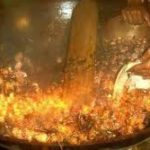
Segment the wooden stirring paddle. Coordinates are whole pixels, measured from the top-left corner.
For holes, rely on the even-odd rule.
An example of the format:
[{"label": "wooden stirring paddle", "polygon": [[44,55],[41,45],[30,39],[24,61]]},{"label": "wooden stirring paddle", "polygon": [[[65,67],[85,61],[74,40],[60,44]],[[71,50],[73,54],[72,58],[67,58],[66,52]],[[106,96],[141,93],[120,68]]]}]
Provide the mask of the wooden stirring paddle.
[{"label": "wooden stirring paddle", "polygon": [[67,58],[65,71],[64,90],[64,95],[65,99],[66,97],[75,101],[78,103],[89,103],[94,83],[94,74],[95,70],[94,59],[94,55],[96,48],[97,35],[98,17],[98,13],[97,4],[95,0],[81,0],[78,4],[74,10],[72,17],[70,34],[68,48]]}]

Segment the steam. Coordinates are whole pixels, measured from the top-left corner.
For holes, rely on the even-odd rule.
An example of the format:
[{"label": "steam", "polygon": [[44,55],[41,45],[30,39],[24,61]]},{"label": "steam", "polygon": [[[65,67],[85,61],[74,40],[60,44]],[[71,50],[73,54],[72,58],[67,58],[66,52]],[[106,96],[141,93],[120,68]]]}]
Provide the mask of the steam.
[{"label": "steam", "polygon": [[38,83],[29,81],[27,73],[23,70],[23,66],[26,65],[30,67],[31,69],[33,65],[32,64],[29,58],[25,56],[22,52],[20,52],[16,54],[15,59],[15,66],[14,68],[15,74],[17,81],[18,82],[20,86],[26,86],[26,87],[28,90],[33,92],[36,93],[40,91],[40,88]]},{"label": "steam", "polygon": [[24,84],[27,79],[27,73],[24,71],[22,69],[23,63],[22,65],[23,58],[23,54],[24,53],[20,52],[15,56],[16,65],[15,63],[15,75],[17,80],[20,84]]}]

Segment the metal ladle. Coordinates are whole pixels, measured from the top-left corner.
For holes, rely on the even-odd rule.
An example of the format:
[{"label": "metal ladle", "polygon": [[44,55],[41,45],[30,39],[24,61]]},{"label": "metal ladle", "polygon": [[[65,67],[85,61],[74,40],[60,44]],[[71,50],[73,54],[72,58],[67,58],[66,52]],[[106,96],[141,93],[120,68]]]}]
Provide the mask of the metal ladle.
[{"label": "metal ladle", "polygon": [[129,62],[129,63],[123,66],[117,75],[117,77],[115,81],[113,92],[113,99],[117,100],[118,102],[123,94],[125,86],[126,88],[127,86],[129,91],[130,91],[134,89],[141,89],[146,90],[150,89],[150,79],[144,79],[143,76],[131,74],[130,76],[128,71],[133,67],[141,63],[142,62],[138,60],[134,62]]}]

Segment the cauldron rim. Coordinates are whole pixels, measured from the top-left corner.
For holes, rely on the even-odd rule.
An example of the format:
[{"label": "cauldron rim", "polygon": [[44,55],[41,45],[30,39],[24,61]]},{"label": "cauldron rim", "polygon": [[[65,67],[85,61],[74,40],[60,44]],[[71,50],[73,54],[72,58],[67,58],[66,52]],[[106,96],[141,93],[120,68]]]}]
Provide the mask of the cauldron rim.
[{"label": "cauldron rim", "polygon": [[[118,137],[110,140],[106,140],[105,142],[101,142],[99,141],[95,142],[83,143],[79,145],[61,144],[61,146],[65,148],[76,149],[80,148],[87,149],[92,149],[92,150],[100,148],[111,148],[113,149],[126,147],[135,145],[140,143],[146,140],[150,137],[150,127],[148,127],[136,133],[130,135]],[[30,141],[24,140],[14,139],[7,137],[2,137],[1,135],[1,141],[7,142],[12,144],[29,145],[45,146],[52,147],[60,147],[60,143],[56,144],[41,143],[36,141],[28,142]]]}]

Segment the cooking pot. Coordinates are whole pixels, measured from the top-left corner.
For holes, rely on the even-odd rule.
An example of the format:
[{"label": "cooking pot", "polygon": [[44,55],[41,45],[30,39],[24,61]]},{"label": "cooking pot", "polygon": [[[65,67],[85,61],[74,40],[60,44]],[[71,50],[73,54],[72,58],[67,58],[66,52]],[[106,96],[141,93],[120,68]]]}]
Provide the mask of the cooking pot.
[{"label": "cooking pot", "polygon": [[[73,8],[77,5],[78,0],[63,0],[65,1],[57,0],[39,0],[35,1],[32,1],[14,1],[14,3],[4,3],[1,12],[2,20],[0,28],[1,33],[0,38],[1,42],[0,51],[2,55],[0,55],[1,59],[1,66],[5,66],[10,65],[14,62],[14,58],[18,53],[22,52],[30,58],[26,63],[26,71],[30,74],[33,79],[35,79],[41,83],[44,87],[48,82],[59,81],[61,75],[62,69],[65,63],[64,59],[66,55],[67,43],[67,37],[69,34],[70,21]],[[137,133],[124,137],[120,137],[116,139],[108,141],[102,142],[98,141],[94,143],[88,143],[90,144],[75,146],[77,145],[64,145],[64,149],[90,149],[94,150],[101,148],[118,148],[132,145],[137,143],[149,137],[150,135],[150,129],[149,127]],[[138,26],[134,26],[125,23],[118,17],[109,21],[104,30],[103,39],[106,40],[113,39],[114,37],[123,36],[123,37],[129,35],[129,37],[135,35],[145,37],[149,37],[149,29],[146,25]],[[37,145],[44,145],[52,147],[58,149],[58,145],[49,145],[41,143],[36,142],[32,142],[21,140],[15,140],[8,137],[8,138],[1,137],[1,140],[10,141],[17,144],[21,143]],[[30,60],[32,62],[30,65]]]}]

